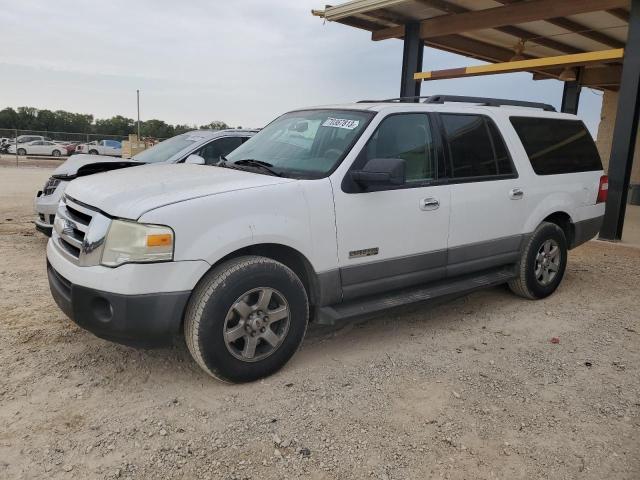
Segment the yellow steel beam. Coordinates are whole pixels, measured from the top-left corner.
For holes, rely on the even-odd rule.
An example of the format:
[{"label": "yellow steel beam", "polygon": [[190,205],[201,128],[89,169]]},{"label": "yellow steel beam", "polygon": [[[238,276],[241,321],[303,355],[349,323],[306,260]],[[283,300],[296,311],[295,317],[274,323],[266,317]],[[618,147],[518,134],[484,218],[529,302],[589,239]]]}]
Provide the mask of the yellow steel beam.
[{"label": "yellow steel beam", "polygon": [[624,53],[624,49],[612,49],[608,50],[540,58],[483,65],[424,72],[419,72],[414,74],[414,80],[432,80],[475,76],[524,71],[539,70],[561,67],[581,66],[593,64],[614,62],[623,58]]}]

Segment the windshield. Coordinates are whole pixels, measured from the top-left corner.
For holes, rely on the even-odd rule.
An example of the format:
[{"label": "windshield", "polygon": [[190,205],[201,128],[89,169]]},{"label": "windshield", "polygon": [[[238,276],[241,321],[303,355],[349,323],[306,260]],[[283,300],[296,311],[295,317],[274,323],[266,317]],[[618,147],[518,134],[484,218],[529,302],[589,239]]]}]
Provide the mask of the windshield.
[{"label": "windshield", "polygon": [[165,162],[184,149],[203,141],[207,138],[194,132],[179,135],[165,140],[150,148],[139,153],[132,157],[133,161],[149,163]]},{"label": "windshield", "polygon": [[348,110],[333,110],[327,109],[290,112],[278,118],[227,156],[227,162],[232,163],[250,160],[267,163],[280,175],[305,178],[320,178],[326,176],[344,157],[366,127],[375,112]]}]

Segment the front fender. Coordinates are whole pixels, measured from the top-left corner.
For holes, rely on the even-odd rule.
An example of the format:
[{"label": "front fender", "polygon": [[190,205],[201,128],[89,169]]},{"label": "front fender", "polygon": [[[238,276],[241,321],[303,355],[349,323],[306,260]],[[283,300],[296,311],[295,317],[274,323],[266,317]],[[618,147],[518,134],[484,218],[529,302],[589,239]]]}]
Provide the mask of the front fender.
[{"label": "front fender", "polygon": [[170,225],[175,230],[175,260],[205,260],[211,265],[238,249],[260,244],[280,244],[297,250],[308,259],[315,271],[322,271],[330,260],[332,253],[335,260],[335,233],[330,232],[333,222],[325,222],[325,231],[333,242],[333,246],[319,240],[312,230],[313,218],[321,217],[328,212],[333,216],[333,209],[329,190],[324,191],[324,207],[310,212],[306,189],[300,181],[233,191],[218,195],[202,197],[161,207],[146,213],[139,219],[143,222]]}]

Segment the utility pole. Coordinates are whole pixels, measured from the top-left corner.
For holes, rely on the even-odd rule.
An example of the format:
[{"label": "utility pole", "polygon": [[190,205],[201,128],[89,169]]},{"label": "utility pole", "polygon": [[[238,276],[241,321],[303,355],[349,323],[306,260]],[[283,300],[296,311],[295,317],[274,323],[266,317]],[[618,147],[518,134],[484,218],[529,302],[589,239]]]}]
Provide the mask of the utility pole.
[{"label": "utility pole", "polygon": [[137,131],[138,141],[140,141],[140,94],[139,90],[140,89],[136,90],[137,94]]}]

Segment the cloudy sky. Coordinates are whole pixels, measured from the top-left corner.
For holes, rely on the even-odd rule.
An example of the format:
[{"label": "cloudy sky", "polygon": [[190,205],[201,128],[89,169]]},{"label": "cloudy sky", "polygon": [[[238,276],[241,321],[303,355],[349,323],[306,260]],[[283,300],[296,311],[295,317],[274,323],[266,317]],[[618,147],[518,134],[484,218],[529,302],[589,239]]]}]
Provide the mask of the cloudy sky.
[{"label": "cloudy sky", "polygon": [[[170,123],[202,124],[221,119],[234,126],[261,126],[277,115],[293,108],[362,99],[392,97],[398,95],[402,50],[402,41],[372,42],[368,33],[338,24],[326,23],[310,14],[311,8],[323,8],[325,0],[238,0],[231,2],[216,2],[209,0],[113,0],[108,1],[22,0],[3,3],[0,15],[0,108],[26,106],[94,114],[98,119],[119,114],[135,118],[135,89],[141,89],[141,119],[159,118]],[[548,102],[559,107],[563,84],[553,80],[533,82],[529,73],[515,74],[431,82],[423,84],[423,94],[437,93],[491,96]],[[466,58],[432,49],[425,49],[424,70],[455,67],[478,63]],[[594,134],[597,130],[601,101],[600,92],[584,89],[579,113]]]}]

